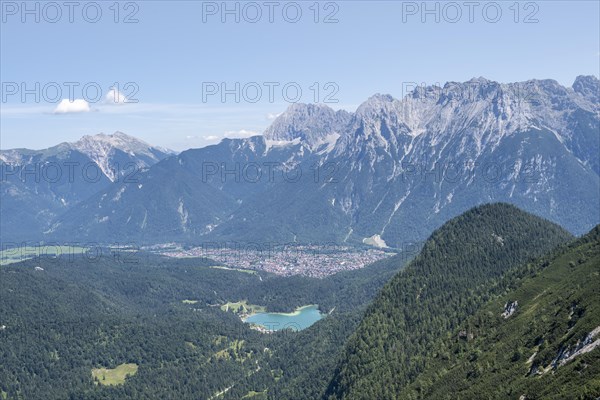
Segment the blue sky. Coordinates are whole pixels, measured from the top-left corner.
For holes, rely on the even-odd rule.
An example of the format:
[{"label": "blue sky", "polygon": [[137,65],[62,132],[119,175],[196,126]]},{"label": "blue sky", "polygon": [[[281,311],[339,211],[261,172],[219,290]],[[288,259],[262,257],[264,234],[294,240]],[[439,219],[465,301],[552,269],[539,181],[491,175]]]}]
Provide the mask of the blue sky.
[{"label": "blue sky", "polygon": [[[262,132],[277,114],[298,98],[296,89],[302,90],[301,102],[328,102],[331,107],[353,110],[373,93],[388,93],[400,98],[413,83],[428,84],[462,81],[481,76],[504,83],[550,77],[569,87],[577,75],[600,74],[600,13],[598,1],[578,2],[543,1],[535,2],[476,2],[471,10],[461,2],[428,2],[424,10],[422,2],[380,1],[290,2],[227,2],[231,14],[223,14],[222,2],[182,1],[149,1],[127,2],[79,2],[71,11],[59,0],[56,7],[33,1],[26,2],[31,14],[24,11],[21,1],[2,1],[1,58],[2,103],[0,148],[44,148],[63,141],[73,141],[85,134],[122,131],[155,144],[179,150],[215,143],[223,137],[240,137]],[[74,103],[66,100],[71,85]],[[222,99],[222,85],[231,91]],[[32,91],[23,98],[23,88]],[[118,92],[110,91],[117,82]]]}]

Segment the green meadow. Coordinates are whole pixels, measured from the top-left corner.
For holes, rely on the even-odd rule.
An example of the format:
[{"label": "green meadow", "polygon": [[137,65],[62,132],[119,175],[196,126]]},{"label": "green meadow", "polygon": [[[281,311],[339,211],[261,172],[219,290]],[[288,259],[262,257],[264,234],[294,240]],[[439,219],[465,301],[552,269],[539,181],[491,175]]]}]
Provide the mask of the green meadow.
[{"label": "green meadow", "polygon": [[101,385],[106,385],[110,386],[115,385],[120,385],[124,384],[127,377],[132,376],[136,374],[138,370],[138,365],[133,363],[127,364],[122,364],[113,369],[104,368],[92,369],[92,377],[96,380],[97,378],[97,383]]},{"label": "green meadow", "polygon": [[58,246],[48,245],[46,246],[26,246],[14,248],[11,248],[0,251],[0,266],[7,265],[35,258],[39,256],[44,257],[54,257],[67,255],[84,254],[89,248],[76,246]]}]

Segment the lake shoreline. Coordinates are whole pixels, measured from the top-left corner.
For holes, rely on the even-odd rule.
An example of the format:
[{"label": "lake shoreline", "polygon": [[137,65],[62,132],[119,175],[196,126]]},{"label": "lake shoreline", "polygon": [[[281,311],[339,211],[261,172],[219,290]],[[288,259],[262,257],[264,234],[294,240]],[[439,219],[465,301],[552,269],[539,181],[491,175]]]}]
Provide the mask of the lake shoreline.
[{"label": "lake shoreline", "polygon": [[[250,317],[259,314],[266,314],[282,316],[286,317],[290,317],[300,315],[303,310],[312,307],[317,307],[318,310],[318,305],[316,304],[309,304],[311,305],[306,305],[298,307],[293,311],[289,313],[279,312],[256,312],[251,314],[245,315],[242,321],[247,322],[245,320]],[[319,313],[323,315],[324,314],[319,311]]]},{"label": "lake shoreline", "polygon": [[[317,304],[311,304],[298,307],[291,313],[271,312],[263,312],[255,313],[241,317],[242,322],[250,324],[253,329],[256,329],[262,332],[266,331],[270,332],[280,330],[271,328],[273,324],[282,325],[284,330],[287,327],[293,326],[300,330],[307,328],[327,315],[320,311]],[[303,317],[303,313],[307,313],[309,317],[308,321],[301,321],[308,316]],[[261,318],[266,320],[268,324],[260,321]],[[293,317],[299,317],[299,320],[294,320]],[[310,316],[312,313],[312,319]]]}]

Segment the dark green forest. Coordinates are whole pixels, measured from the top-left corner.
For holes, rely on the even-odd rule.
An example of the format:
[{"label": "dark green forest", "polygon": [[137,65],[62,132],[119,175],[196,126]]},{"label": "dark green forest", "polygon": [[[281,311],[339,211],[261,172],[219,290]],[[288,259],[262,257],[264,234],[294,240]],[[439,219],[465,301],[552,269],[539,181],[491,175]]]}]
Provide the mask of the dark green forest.
[{"label": "dark green forest", "polygon": [[[399,254],[356,271],[342,272],[325,278],[281,277],[261,272],[254,274],[211,268],[216,262],[205,259],[170,259],[139,252],[134,263],[108,256],[92,259],[85,257],[34,259],[0,267],[0,399],[300,399],[499,399],[594,398],[600,395],[598,348],[554,369],[551,364],[561,352],[576,349],[600,323],[600,228],[577,240],[559,226],[505,204],[479,206],[443,225],[430,236],[417,256],[407,263],[407,255]],[[265,334],[249,328],[235,313],[222,311],[219,305],[243,300],[270,310],[287,312],[306,304],[318,304],[325,317],[307,329],[296,332],[288,330]],[[137,372],[119,385],[110,386],[92,375],[92,370],[111,369],[126,364],[138,366]],[[518,300],[515,314],[502,318],[505,305]]]},{"label": "dark green forest", "polygon": [[342,360],[327,390],[327,397],[333,399],[395,399],[403,388],[414,380],[428,365],[430,353],[442,352],[443,340],[454,333],[467,317],[475,313],[488,301],[506,290],[527,272],[519,267],[570,239],[570,235],[558,226],[523,212],[507,204],[479,206],[450,221],[432,234],[417,257],[388,283],[370,306],[360,325],[347,343]]},{"label": "dark green forest", "polygon": [[[453,335],[445,340],[438,354],[430,354],[426,370],[409,386],[400,393],[399,397],[409,399],[449,399],[459,397],[465,399],[502,399],[523,397],[527,399],[597,399],[600,394],[600,355],[598,350],[581,354],[567,361],[567,354],[585,342],[589,334],[600,326],[600,226],[571,244],[527,267],[528,273],[515,287],[486,305],[462,324],[459,330],[470,334],[466,340]],[[506,319],[501,315],[506,303],[518,303],[515,313]],[[600,339],[597,335],[591,342]]]},{"label": "dark green forest", "polygon": [[[152,398],[207,399],[229,387],[223,398],[240,398],[249,393],[271,391],[277,396],[295,397],[294,390],[302,390],[310,399],[326,384],[345,340],[357,325],[367,303],[404,263],[404,256],[399,255],[373,264],[359,271],[341,273],[322,279],[299,277],[284,278],[265,273],[253,274],[210,268],[216,262],[205,259],[170,259],[140,253],[119,262],[113,257],[48,257],[0,267],[0,325],[7,327],[0,331],[0,389],[3,396],[13,399],[93,399]],[[222,311],[219,306],[225,302],[241,300],[265,306],[268,311],[289,311],[306,304],[318,304],[324,312],[335,311],[305,331],[263,334],[251,329],[234,314]],[[124,363],[136,363],[140,370],[123,385],[110,387],[95,384],[90,371],[95,368],[113,368]],[[194,304],[182,303],[193,298]]]}]

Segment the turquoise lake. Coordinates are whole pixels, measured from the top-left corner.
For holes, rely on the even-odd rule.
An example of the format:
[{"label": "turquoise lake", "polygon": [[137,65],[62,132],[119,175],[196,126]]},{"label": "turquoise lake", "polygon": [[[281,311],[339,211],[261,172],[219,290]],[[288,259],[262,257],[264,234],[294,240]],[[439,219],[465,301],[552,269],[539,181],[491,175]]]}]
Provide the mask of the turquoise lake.
[{"label": "turquoise lake", "polygon": [[268,330],[276,331],[289,328],[296,331],[304,329],[310,326],[322,318],[323,316],[318,309],[318,305],[310,305],[298,308],[294,313],[260,313],[252,315],[246,318],[243,322],[259,325]]}]

